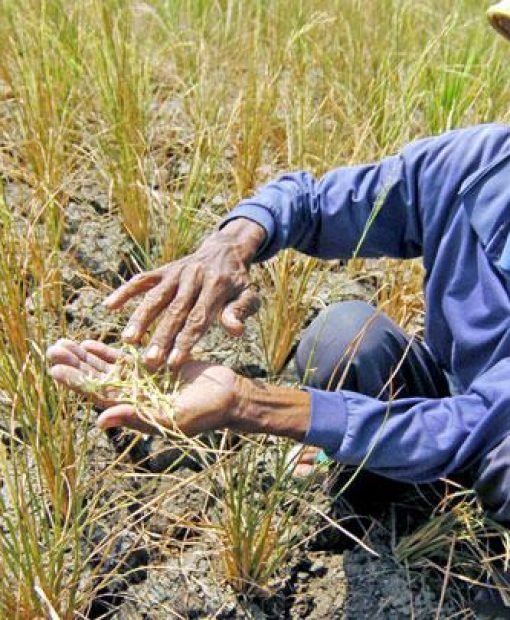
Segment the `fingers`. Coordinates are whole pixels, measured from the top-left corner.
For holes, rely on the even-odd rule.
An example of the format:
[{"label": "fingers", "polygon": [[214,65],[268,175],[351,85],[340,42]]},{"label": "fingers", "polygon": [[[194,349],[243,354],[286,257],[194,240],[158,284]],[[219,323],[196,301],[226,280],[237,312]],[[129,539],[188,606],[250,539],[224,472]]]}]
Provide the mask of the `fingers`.
[{"label": "fingers", "polygon": [[202,274],[193,269],[188,273],[186,269],[182,271],[178,290],[174,300],[164,313],[160,321],[148,346],[144,359],[145,363],[151,368],[156,368],[160,366],[165,362],[172,347],[176,336],[182,328],[186,321],[199,295],[202,284]]},{"label": "fingers", "polygon": [[144,433],[153,434],[157,433],[157,428],[144,420],[140,417],[135,407],[127,404],[120,404],[109,408],[102,412],[97,421],[97,426],[103,430],[114,428],[122,427],[138,431]]},{"label": "fingers", "polygon": [[256,313],[260,307],[260,298],[254,290],[247,288],[239,296],[239,297],[226,306],[222,313],[221,319],[221,323],[228,333],[233,336],[239,336],[243,334],[244,330],[244,321],[250,316]]},{"label": "fingers", "polygon": [[66,346],[62,340],[59,341],[47,349],[47,357],[51,365],[61,364],[77,368],[80,368],[80,359]]},{"label": "fingers", "polygon": [[81,346],[84,350],[109,364],[115,364],[123,356],[121,351],[98,341],[90,340],[86,340],[81,343]]},{"label": "fingers", "polygon": [[56,382],[65,387],[88,398],[96,405],[101,408],[109,407],[118,402],[118,399],[115,390],[107,388],[98,393],[97,388],[90,379],[96,380],[100,380],[103,375],[96,375],[86,374],[81,370],[65,364],[56,364],[50,368],[49,373]]},{"label": "fingers", "polygon": [[101,389],[101,380],[111,371],[113,361],[121,354],[112,348],[93,341],[86,341],[81,345],[67,339],[62,339],[50,347],[46,353],[51,366],[49,373],[58,383],[93,400],[94,403],[100,407],[107,407],[118,401],[115,390],[107,387]]},{"label": "fingers", "polygon": [[163,276],[163,271],[159,269],[136,275],[109,295],[103,302],[106,307],[113,310],[119,309],[129,300],[148,291],[157,285],[161,280]]},{"label": "fingers", "polygon": [[52,365],[59,364],[69,365],[80,370],[86,375],[92,376],[110,371],[110,365],[102,359],[93,354],[88,352],[78,344],[68,339],[61,339],[47,349],[47,355],[48,359]]},{"label": "fingers", "polygon": [[57,382],[66,387],[83,394],[86,394],[85,381],[85,376],[82,371],[69,365],[61,364],[57,364],[50,369],[50,374]]},{"label": "fingers", "polygon": [[217,316],[219,310],[223,304],[223,299],[218,293],[218,289],[216,281],[212,280],[205,283],[195,304],[192,310],[185,319],[178,334],[168,359],[168,363],[171,368],[175,369],[179,368],[190,356],[193,347],[204,334]]},{"label": "fingers", "polygon": [[131,343],[138,343],[149,327],[166,307],[172,302],[177,292],[179,285],[179,279],[174,276],[168,276],[156,286],[149,291],[142,302],[132,315],[122,335],[124,340]]},{"label": "fingers", "polygon": [[161,434],[164,428],[174,428],[174,423],[162,413],[155,411],[149,415],[140,413],[133,405],[125,404],[119,404],[108,408],[102,412],[97,421],[97,425],[103,430],[121,427],[147,434]]}]

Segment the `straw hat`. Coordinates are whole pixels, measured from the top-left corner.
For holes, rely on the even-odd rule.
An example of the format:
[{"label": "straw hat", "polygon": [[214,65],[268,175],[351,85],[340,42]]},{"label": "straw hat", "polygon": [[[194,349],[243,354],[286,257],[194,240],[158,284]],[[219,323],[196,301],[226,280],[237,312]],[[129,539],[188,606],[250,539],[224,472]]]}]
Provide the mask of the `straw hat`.
[{"label": "straw hat", "polygon": [[501,34],[506,38],[510,40],[510,0],[503,0],[489,8],[487,15],[492,26]]}]

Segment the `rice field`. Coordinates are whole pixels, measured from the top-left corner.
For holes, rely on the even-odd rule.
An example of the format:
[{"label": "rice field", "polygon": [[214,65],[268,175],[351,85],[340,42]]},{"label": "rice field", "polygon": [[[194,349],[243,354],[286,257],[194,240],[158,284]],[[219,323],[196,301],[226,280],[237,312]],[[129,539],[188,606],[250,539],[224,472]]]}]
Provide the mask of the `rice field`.
[{"label": "rice field", "polygon": [[[285,463],[290,443],[217,433],[190,444],[181,437],[148,438],[135,433],[101,432],[93,425],[98,413],[90,405],[56,387],[48,373],[45,349],[58,338],[97,338],[116,345],[130,312],[110,314],[100,301],[131,275],[186,256],[239,200],[283,170],[307,169],[318,175],[335,166],[375,160],[420,137],[482,122],[510,122],[510,49],[488,26],[484,12],[490,3],[477,0],[123,0],[1,0],[0,11],[0,613],[1,619],[321,617],[358,618],[369,609],[380,617],[465,617],[470,584],[493,574],[488,542],[497,537],[507,552],[508,533],[489,521],[469,491],[446,484],[424,519],[395,512],[384,522],[385,544],[373,532],[377,525],[358,518],[317,480],[294,482]],[[286,365],[299,333],[314,311],[337,297],[362,296],[379,304],[404,327],[420,333],[423,311],[421,262],[326,263],[287,252],[252,272],[265,303],[241,342],[214,329],[201,345],[201,355],[276,382],[293,382]],[[356,608],[356,577],[345,567],[369,562],[375,571],[389,571],[392,589],[405,591],[401,607],[382,606],[380,579]],[[320,596],[307,584],[321,581],[340,598],[322,607]],[[349,555],[316,542],[323,535],[356,545]],[[149,377],[143,385],[156,393]]]}]

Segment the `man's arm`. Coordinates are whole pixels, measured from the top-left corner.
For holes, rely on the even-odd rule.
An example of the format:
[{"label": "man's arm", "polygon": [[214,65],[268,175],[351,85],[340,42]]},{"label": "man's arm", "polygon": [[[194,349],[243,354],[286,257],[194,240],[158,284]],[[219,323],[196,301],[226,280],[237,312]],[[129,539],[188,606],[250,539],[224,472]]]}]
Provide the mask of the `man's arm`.
[{"label": "man's arm", "polygon": [[158,269],[139,275],[111,295],[105,302],[112,309],[119,309],[130,299],[141,294],[146,296],[131,318],[123,334],[125,341],[138,344],[152,323],[160,321],[146,351],[145,362],[155,369],[166,361],[173,366],[180,366],[195,344],[218,316],[231,334],[241,334],[243,320],[257,309],[255,297],[249,286],[248,269],[253,260],[264,260],[283,248],[293,247],[305,253],[325,258],[361,256],[390,256],[406,258],[423,254],[426,268],[433,260],[461,186],[501,152],[510,148],[510,132],[506,126],[487,125],[453,132],[414,143],[400,153],[377,164],[342,168],[329,172],[319,182],[306,172],[288,174],[262,188],[254,197],[243,202],[224,220],[222,228],[208,237],[194,254]]},{"label": "man's arm", "polygon": [[236,404],[227,423],[231,429],[290,437],[303,443],[324,449],[331,458],[347,465],[360,466],[389,478],[412,483],[426,483],[456,472],[488,452],[510,432],[508,416],[510,400],[506,387],[510,373],[510,359],[505,359],[475,381],[466,394],[438,399],[410,398],[385,402],[350,391],[328,392],[312,389],[302,391],[258,384],[241,378],[236,389]]},{"label": "man's arm", "polygon": [[461,187],[503,152],[510,150],[510,128],[502,125],[482,125],[472,128],[452,131],[439,136],[420,140],[404,148],[400,153],[373,164],[338,168],[317,179],[307,172],[288,173],[260,188],[253,197],[243,201],[224,219],[224,225],[240,217],[257,222],[266,232],[266,241],[256,257],[261,262],[282,249],[292,247],[304,253],[327,259],[338,258],[387,256],[407,259],[420,255],[434,256]]},{"label": "man's arm", "polygon": [[362,464],[369,470],[391,478],[414,483],[429,482],[457,471],[473,460],[479,458],[502,440],[510,431],[508,416],[510,400],[506,387],[510,369],[510,359],[505,359],[475,380],[465,394],[438,399],[408,398],[385,402],[350,391],[332,392],[309,390],[311,399],[310,425],[303,443],[323,448],[332,458],[345,464],[358,465]]},{"label": "man's arm", "polygon": [[[329,455],[345,464],[359,465],[385,476],[411,482],[426,482],[456,471],[475,457],[479,457],[499,442],[508,432],[509,395],[506,388],[510,371],[510,359],[505,359],[476,380],[466,394],[442,399],[403,399],[388,403],[352,392],[331,392],[283,388],[244,378],[225,367],[198,362],[186,363],[182,369],[181,377],[187,384],[173,401],[176,424],[183,433],[190,435],[212,430],[228,428],[237,431],[269,434],[286,437],[325,449]],[[89,397],[105,410],[97,422],[103,428],[123,426],[145,432],[155,432],[149,421],[134,405],[123,400],[122,389],[117,395],[113,387],[103,393],[94,391],[89,386],[100,386],[110,375],[121,354],[119,350],[94,341],[86,341],[80,345],[67,340],[60,340],[48,350],[52,376],[60,383]],[[174,422],[167,411],[153,411],[154,418],[161,426],[173,429]],[[92,383],[86,379],[97,379]]]}]

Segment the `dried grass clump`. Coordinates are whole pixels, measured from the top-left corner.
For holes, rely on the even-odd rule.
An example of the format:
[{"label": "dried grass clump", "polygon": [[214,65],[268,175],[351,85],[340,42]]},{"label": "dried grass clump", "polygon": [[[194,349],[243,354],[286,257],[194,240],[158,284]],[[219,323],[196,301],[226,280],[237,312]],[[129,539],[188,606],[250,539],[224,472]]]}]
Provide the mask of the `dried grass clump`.
[{"label": "dried grass clump", "polygon": [[[140,351],[134,347],[124,344],[123,354],[110,372],[99,378],[87,376],[79,387],[86,394],[97,395],[102,398],[114,398],[116,401],[134,406],[142,419],[162,434],[178,435],[182,437],[175,422],[175,410],[173,404],[181,385],[180,381],[169,370],[163,370],[156,374],[149,371],[144,365]],[[166,419],[163,425],[161,419],[162,415]]]},{"label": "dried grass clump", "polygon": [[397,544],[394,551],[397,559],[412,568],[428,568],[443,574],[443,584],[441,597],[436,617],[439,617],[447,589],[457,582],[482,587],[497,589],[506,604],[510,604],[510,589],[506,575],[510,566],[510,534],[505,526],[493,520],[482,507],[474,491],[465,489],[452,482],[454,491],[443,498],[428,521]]},{"label": "dried grass clump", "polygon": [[261,267],[260,276],[263,288],[263,302],[259,317],[259,327],[265,361],[270,375],[277,376],[285,367],[289,360],[292,349],[315,301],[315,297],[326,274],[325,270],[318,270],[318,260],[314,258],[305,258],[292,251],[285,251],[277,258]]},{"label": "dried grass clump", "polygon": [[235,591],[241,594],[265,598],[274,594],[274,588],[296,549],[307,541],[313,520],[309,517],[315,513],[311,505],[317,489],[317,476],[313,475],[305,480],[297,480],[293,475],[295,463],[291,456],[292,442],[286,440],[274,441],[266,439],[247,439],[235,457],[224,461],[220,471],[221,489],[217,490],[220,500],[220,525],[215,531],[218,536],[223,570],[225,578]]}]

